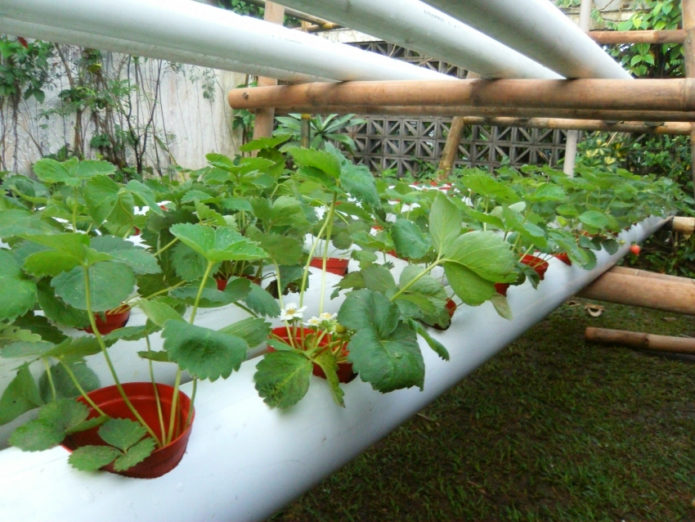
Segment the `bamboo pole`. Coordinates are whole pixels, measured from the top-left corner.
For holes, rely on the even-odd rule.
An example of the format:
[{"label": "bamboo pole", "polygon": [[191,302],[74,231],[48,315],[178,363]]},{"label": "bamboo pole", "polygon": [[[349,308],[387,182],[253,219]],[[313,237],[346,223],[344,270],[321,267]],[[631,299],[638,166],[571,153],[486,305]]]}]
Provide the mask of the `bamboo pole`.
[{"label": "bamboo pole", "polygon": [[677,216],[673,218],[671,224],[672,230],[682,233],[686,235],[692,235],[695,231],[695,218],[691,217]]},{"label": "bamboo pole", "polygon": [[633,347],[653,350],[684,353],[695,353],[695,338],[678,337],[659,335],[641,332],[591,327],[587,327],[585,331],[585,338],[589,341],[607,344],[621,344]]},{"label": "bamboo pole", "polygon": [[695,285],[695,280],[690,278],[655,272],[622,266],[615,266],[610,269],[610,273],[614,273],[639,277],[646,277],[682,284]]},{"label": "bamboo pole", "polygon": [[[253,139],[271,136],[273,130],[275,111],[274,106],[261,107],[256,109],[254,126]],[[275,23],[282,24],[284,20],[284,7],[278,4],[271,2],[265,2],[264,20]],[[277,79],[262,76],[258,78],[257,83],[259,87],[272,87],[277,85]]]},{"label": "bamboo pole", "polygon": [[686,36],[686,31],[681,28],[676,30],[643,30],[621,31],[605,31],[601,30],[591,31],[587,34],[598,43],[604,45],[626,44],[649,43],[647,44],[684,43]]},{"label": "bamboo pole", "polygon": [[[384,115],[421,115],[451,117],[464,114],[466,118],[474,118],[491,120],[497,118],[501,121],[507,120],[555,122],[559,125],[575,120],[572,124],[581,129],[592,130],[579,120],[587,120],[604,121],[604,124],[612,127],[624,123],[628,125],[625,132],[649,132],[646,127],[652,127],[657,134],[681,134],[683,127],[677,127],[679,131],[673,131],[672,123],[695,121],[695,111],[650,111],[587,109],[545,108],[505,107],[494,106],[478,107],[467,105],[437,106],[431,105],[410,106],[396,105],[366,105],[291,105],[277,109],[277,113],[291,113],[338,114],[355,113],[365,115],[373,114]],[[630,125],[640,125],[640,128],[630,129]],[[638,122],[651,122],[642,125]]]},{"label": "bamboo pole", "polygon": [[321,82],[271,87],[241,88],[231,90],[228,95],[229,104],[235,109],[256,109],[266,107],[286,108],[295,106],[316,107],[331,105],[359,106],[382,105],[399,105],[418,106],[422,105],[524,108],[543,109],[554,108],[587,110],[596,108],[631,111],[695,111],[695,79],[655,79],[625,80],[603,79],[547,80],[513,79],[491,80],[469,80],[455,80],[359,81],[338,83]]},{"label": "bamboo pole", "polygon": [[[690,78],[695,77],[695,0],[682,0],[682,19],[683,27],[686,32],[686,36],[683,47],[686,76]],[[695,192],[695,124],[691,128],[690,138],[691,146],[691,174]]]},{"label": "bamboo pole", "polygon": [[695,315],[695,285],[691,284],[669,281],[657,278],[629,275],[608,271],[582,290],[577,296],[586,298],[635,306],[645,307],[686,314]]}]

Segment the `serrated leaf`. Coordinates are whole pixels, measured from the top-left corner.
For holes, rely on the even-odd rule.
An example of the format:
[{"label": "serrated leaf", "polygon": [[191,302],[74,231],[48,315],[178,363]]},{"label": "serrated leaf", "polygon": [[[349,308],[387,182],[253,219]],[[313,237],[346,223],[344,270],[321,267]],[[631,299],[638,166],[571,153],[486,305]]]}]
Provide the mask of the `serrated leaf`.
[{"label": "serrated leaf", "polygon": [[495,295],[494,283],[481,277],[464,266],[452,263],[445,263],[444,267],[448,282],[455,294],[465,303],[474,306],[481,304]]},{"label": "serrated leaf", "polygon": [[115,236],[102,235],[91,239],[91,247],[98,251],[106,253],[112,257],[114,261],[118,261],[130,267],[135,274],[155,274],[161,271],[156,258],[154,255],[142,248],[137,246],[130,242]]},{"label": "serrated leaf", "polygon": [[303,243],[296,238],[274,233],[263,234],[260,239],[260,245],[269,255],[272,260],[279,265],[296,265],[301,263],[303,256]]},{"label": "serrated leaf", "polygon": [[82,336],[78,337],[69,337],[65,340],[51,349],[45,352],[43,356],[52,357],[65,360],[75,360],[99,353],[101,349],[96,337],[92,336]]},{"label": "serrated leaf", "polygon": [[79,328],[84,327],[89,324],[87,313],[83,310],[79,310],[70,306],[62,300],[56,297],[55,291],[50,285],[49,280],[45,279],[38,283],[38,303],[45,315],[52,321],[60,325]]},{"label": "serrated leaf", "polygon": [[169,320],[165,325],[162,334],[165,340],[164,347],[173,361],[196,377],[213,381],[220,377],[226,378],[234,371],[238,369],[245,359],[248,347],[245,341],[241,338],[211,329],[189,324],[183,321]]},{"label": "serrated leaf", "polygon": [[268,317],[276,317],[280,315],[280,309],[278,301],[267,291],[260,287],[259,285],[251,284],[248,293],[244,299],[244,301],[250,309],[260,315]]},{"label": "serrated leaf", "polygon": [[34,234],[44,234],[54,232],[56,229],[46,222],[42,220],[40,215],[31,213],[25,210],[13,209],[11,210],[3,210],[0,214],[0,238],[8,239],[13,237],[22,236],[26,236]]},{"label": "serrated leaf", "polygon": [[23,314],[32,309],[37,298],[37,290],[34,281],[24,279],[20,267],[12,255],[7,250],[0,250],[0,320],[11,320]]},{"label": "serrated leaf", "polygon": [[219,262],[227,260],[234,261],[250,261],[259,260],[267,257],[267,253],[255,243],[230,228],[214,228],[203,225],[180,223],[171,227],[170,232],[191,248],[211,262]]},{"label": "serrated leaf", "polygon": [[430,210],[429,217],[429,226],[433,244],[436,250],[440,253],[446,245],[447,245],[460,235],[462,218],[460,210],[443,194],[438,193],[435,197]]},{"label": "serrated leaf", "polygon": [[357,165],[347,162],[342,165],[340,176],[340,182],[343,189],[360,202],[375,207],[380,206],[380,201],[375,184],[374,177],[368,168],[363,165]]},{"label": "serrated leaf", "polygon": [[448,264],[455,263],[461,265],[481,277],[493,282],[513,282],[516,278],[516,258],[509,244],[501,237],[492,232],[484,231],[474,231],[463,234],[444,246],[443,251]]},{"label": "serrated leaf", "polygon": [[335,179],[340,176],[340,164],[338,158],[326,151],[321,150],[307,149],[296,147],[290,147],[286,150],[292,157],[294,161],[298,166],[315,168]]},{"label": "serrated leaf", "polygon": [[368,329],[373,330],[382,337],[388,337],[399,325],[400,314],[397,305],[391,302],[383,295],[369,289],[361,289],[348,294],[339,311],[338,316],[339,323],[352,330]]},{"label": "serrated leaf", "polygon": [[419,227],[409,220],[399,217],[391,228],[391,233],[398,255],[408,259],[419,259],[425,256],[429,250],[431,246],[430,240]]},{"label": "serrated leaf", "polygon": [[129,469],[143,461],[152,454],[155,449],[156,445],[155,441],[150,437],[149,437],[140,441],[126,451],[126,453],[115,460],[113,466],[114,470],[119,472],[128,470]]},{"label": "serrated leaf", "polygon": [[385,392],[413,386],[424,387],[424,363],[415,332],[410,326],[402,323],[388,336],[379,335],[377,329],[371,328],[359,330],[353,336],[348,346],[349,353],[348,360],[353,363],[355,370],[365,382],[369,382],[376,391]]},{"label": "serrated leaf", "polygon": [[[71,377],[62,364],[56,364],[50,367],[51,380],[48,379],[47,372],[43,373],[39,380],[39,388],[43,401],[48,402],[57,398],[73,398],[79,396],[80,392]],[[84,361],[80,360],[67,363],[72,373],[85,392],[89,392],[98,388],[100,384],[99,379],[94,371],[86,365]],[[55,389],[57,396],[52,396]]]},{"label": "serrated leaf", "polygon": [[[115,308],[129,297],[135,287],[135,277],[131,268],[122,263],[106,261],[96,263],[88,268],[91,308],[93,312],[105,311]],[[87,310],[86,291],[84,269],[80,267],[76,267],[70,271],[62,273],[54,278],[51,283],[57,296],[73,307],[82,310]]]},{"label": "serrated leaf", "polygon": [[101,175],[91,178],[85,185],[82,192],[86,202],[88,212],[97,226],[101,225],[109,216],[113,211],[119,199],[120,185],[106,176]]},{"label": "serrated leaf", "polygon": [[270,323],[260,318],[250,317],[231,324],[221,329],[221,332],[243,338],[247,343],[249,347],[255,347],[266,341],[270,332]]},{"label": "serrated leaf", "polygon": [[421,336],[432,350],[442,359],[448,361],[450,357],[448,351],[444,345],[432,337],[428,331],[421,325],[416,323],[415,321],[411,321],[410,324],[415,329],[419,336]]},{"label": "serrated leaf", "polygon": [[182,316],[174,308],[170,306],[163,300],[153,299],[155,300],[142,300],[138,302],[138,306],[142,309],[148,319],[158,326],[163,327],[167,320],[183,320]]},{"label": "serrated leaf", "polygon": [[204,276],[207,266],[207,261],[202,255],[183,243],[178,243],[172,248],[171,255],[172,262],[177,275],[185,281],[195,281],[200,279]]},{"label": "serrated leaf", "polygon": [[302,354],[295,351],[277,351],[266,354],[256,366],[256,371],[254,375],[255,388],[265,403],[272,407],[285,408],[291,407],[304,397],[309,387],[312,370],[312,363]]},{"label": "serrated leaf", "polygon": [[28,422],[15,430],[10,438],[10,444],[26,451],[34,451],[47,449],[60,443],[65,437],[67,431],[84,422],[88,415],[89,411],[86,405],[71,399],[62,399],[45,405],[39,411],[38,418]]},{"label": "serrated leaf", "polygon": [[39,406],[43,404],[35,381],[29,370],[28,364],[23,364],[17,371],[16,375],[7,386],[0,398],[0,425],[4,424],[16,418],[23,413]]},{"label": "serrated leaf", "polygon": [[110,418],[99,428],[98,433],[101,438],[108,444],[117,448],[124,452],[140,440],[147,435],[147,430],[138,422],[130,419],[122,418]]},{"label": "serrated leaf", "polygon": [[121,456],[121,452],[117,449],[109,446],[99,445],[87,445],[75,449],[68,458],[68,463],[76,469],[83,471],[97,471],[103,467],[113,462],[117,457]]}]

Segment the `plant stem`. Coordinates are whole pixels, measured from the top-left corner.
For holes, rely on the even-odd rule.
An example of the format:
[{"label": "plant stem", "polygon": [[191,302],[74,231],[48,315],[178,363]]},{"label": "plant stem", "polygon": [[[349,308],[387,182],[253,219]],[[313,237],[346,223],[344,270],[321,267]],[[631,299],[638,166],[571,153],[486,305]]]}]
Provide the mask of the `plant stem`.
[{"label": "plant stem", "polygon": [[44,365],[45,371],[50,387],[53,400],[57,400],[57,393],[51,370],[50,371],[50,366],[45,358],[41,358],[42,364]]},{"label": "plant stem", "polygon": [[90,325],[99,345],[101,351],[104,357],[115,384],[126,405],[134,416],[148,432],[154,440],[160,442],[159,439],[149,425],[144,420],[127,396],[121,384],[112,361],[109,355],[102,336],[97,327],[93,311],[91,309],[91,295],[89,276],[89,271],[88,267],[84,266],[85,302]]},{"label": "plant stem", "polygon": [[96,411],[102,416],[107,416],[99,407],[88,395],[79,382],[77,378],[74,373],[68,365],[62,359],[58,359],[60,363],[63,367],[73,383],[80,393],[81,395],[89,405],[92,408]]},{"label": "plant stem", "polygon": [[418,281],[429,273],[437,266],[442,263],[446,261],[446,259],[441,259],[438,254],[437,259],[416,276],[408,282],[388,299],[392,302],[404,293]]}]

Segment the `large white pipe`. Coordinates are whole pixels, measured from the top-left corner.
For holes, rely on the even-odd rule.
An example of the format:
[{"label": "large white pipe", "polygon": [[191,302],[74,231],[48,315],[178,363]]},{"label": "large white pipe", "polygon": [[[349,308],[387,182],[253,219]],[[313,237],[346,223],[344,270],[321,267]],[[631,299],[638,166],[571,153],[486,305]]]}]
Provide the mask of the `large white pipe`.
[{"label": "large white pipe", "polygon": [[335,406],[325,382],[314,377],[307,396],[290,412],[271,411],[258,397],[253,385],[254,360],[243,363],[240,371],[225,381],[199,383],[196,401],[196,418],[186,455],[176,469],[155,480],[130,479],[106,473],[89,475],[69,469],[65,450],[58,448],[43,452],[27,453],[11,448],[0,451],[0,511],[5,519],[27,521],[160,520],[175,521],[232,520],[236,521],[264,519],[373,444],[456,383],[612,265],[627,252],[629,243],[643,240],[661,226],[663,219],[651,218],[621,234],[624,244],[614,256],[599,252],[597,268],[589,271],[552,259],[544,281],[534,290],[529,283],[509,289],[508,297],[514,318],[510,321],[500,318],[489,303],[480,307],[460,307],[448,331],[433,334],[450,349],[451,360],[445,363],[421,342],[426,364],[425,390],[409,389],[380,395],[358,379],[345,386],[345,409]]},{"label": "large white pipe", "polygon": [[524,55],[446,14],[418,0],[336,0],[275,0],[280,4],[313,14],[419,52],[478,73],[482,78],[560,78],[561,76]]},{"label": "large white pipe", "polygon": [[275,77],[291,82],[309,77],[343,81],[351,80],[445,79],[449,76],[404,62],[266,22],[189,0],[71,0],[67,1],[45,0],[1,0],[0,5],[0,32],[66,43],[72,43],[109,50]]},{"label": "large white pipe", "polygon": [[423,0],[429,4],[434,6],[532,58],[568,78],[620,78],[627,79],[631,76],[549,0]]}]

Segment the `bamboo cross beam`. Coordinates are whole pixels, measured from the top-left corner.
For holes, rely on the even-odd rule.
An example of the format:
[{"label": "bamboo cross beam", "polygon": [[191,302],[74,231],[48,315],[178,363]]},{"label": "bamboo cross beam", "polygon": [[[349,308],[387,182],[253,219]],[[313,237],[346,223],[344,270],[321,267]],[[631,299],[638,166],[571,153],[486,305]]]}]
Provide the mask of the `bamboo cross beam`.
[{"label": "bamboo cross beam", "polygon": [[338,83],[321,82],[269,87],[242,88],[231,90],[228,95],[229,105],[235,109],[256,109],[266,107],[285,108],[294,106],[317,107],[330,105],[361,106],[377,105],[498,107],[548,109],[603,109],[633,111],[695,111],[695,78],[678,79],[651,79],[629,80],[601,79],[549,80],[513,79],[491,80],[456,80],[358,81]]},{"label": "bamboo cross beam", "polygon": [[[657,134],[681,134],[682,126],[677,126],[678,132],[666,132],[664,122],[677,123],[695,121],[695,111],[651,111],[547,108],[505,107],[445,106],[422,105],[418,106],[352,105],[327,105],[323,106],[307,105],[289,105],[277,110],[278,114],[297,113],[328,114],[338,114],[353,113],[365,115],[373,114],[384,115],[419,115],[453,117],[462,115],[479,118],[515,118],[521,121],[545,118],[549,121],[593,120],[602,121],[609,126],[622,123],[655,122],[644,126],[652,127]],[[572,124],[581,130],[585,124],[578,121]],[[641,128],[633,131],[648,132],[650,131]],[[626,128],[625,132],[631,132],[634,130]],[[595,130],[605,130],[600,128]]]},{"label": "bamboo cross beam", "polygon": [[685,41],[686,35],[686,31],[682,29],[674,30],[643,30],[621,31],[605,31],[601,30],[591,31],[587,34],[597,43],[606,45],[643,43],[654,44],[677,43],[681,44]]}]

